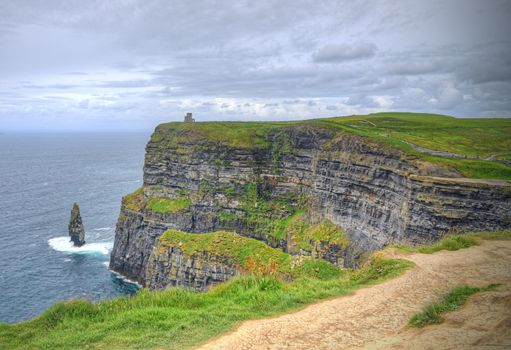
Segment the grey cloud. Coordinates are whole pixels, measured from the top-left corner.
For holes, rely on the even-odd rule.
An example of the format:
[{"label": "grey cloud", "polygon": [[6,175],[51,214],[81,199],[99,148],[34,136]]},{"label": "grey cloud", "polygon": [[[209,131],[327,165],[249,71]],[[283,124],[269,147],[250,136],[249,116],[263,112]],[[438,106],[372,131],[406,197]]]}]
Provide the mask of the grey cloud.
[{"label": "grey cloud", "polygon": [[332,44],[327,45],[319,49],[313,56],[313,61],[320,63],[331,63],[340,62],[359,59],[372,57],[376,54],[377,48],[375,44],[371,43],[355,43],[353,44],[340,44],[336,45]]},{"label": "grey cloud", "polygon": [[496,82],[511,82],[511,55],[505,60],[500,61],[494,57],[489,57],[475,62],[471,65],[468,65],[459,70],[459,75],[461,79],[471,81],[475,84],[482,84]]},{"label": "grey cloud", "polygon": [[125,120],[127,125],[145,125],[153,129],[153,124],[190,110],[202,114],[202,118],[249,119],[309,118],[323,116],[362,113],[389,109],[436,112],[458,115],[511,115],[511,52],[509,21],[511,7],[503,1],[485,2],[474,0],[431,1],[427,2],[350,0],[238,1],[221,0],[213,3],[199,3],[182,0],[169,2],[161,0],[91,1],[67,0],[18,0],[0,2],[0,127],[5,119],[27,120],[19,125],[46,125],[51,122],[58,127],[62,118],[82,119],[86,127],[100,127],[101,121]]},{"label": "grey cloud", "polygon": [[428,60],[404,61],[390,63],[386,68],[387,74],[402,75],[421,75],[433,73],[440,73],[442,70],[442,65],[440,61],[432,58]]}]

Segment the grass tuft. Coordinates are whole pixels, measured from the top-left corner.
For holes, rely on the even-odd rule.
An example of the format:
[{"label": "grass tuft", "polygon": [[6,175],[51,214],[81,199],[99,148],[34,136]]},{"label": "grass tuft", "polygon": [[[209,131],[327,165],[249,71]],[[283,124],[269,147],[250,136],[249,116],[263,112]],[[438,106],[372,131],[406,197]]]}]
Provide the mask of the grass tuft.
[{"label": "grass tuft", "polygon": [[427,254],[431,254],[442,250],[455,251],[461,249],[468,248],[472,246],[478,245],[481,239],[495,240],[500,239],[511,239],[511,230],[505,230],[501,231],[496,231],[474,232],[462,234],[448,235],[437,242],[430,245],[426,245],[414,247],[409,245],[401,244],[395,244],[389,247],[394,248],[404,252],[411,253],[417,252]]},{"label": "grass tuft", "polygon": [[438,324],[443,322],[442,314],[451,311],[455,311],[465,304],[468,298],[472,295],[476,293],[495,290],[498,286],[497,284],[492,284],[481,288],[477,287],[463,286],[454,289],[442,297],[440,301],[426,305],[421,312],[415,315],[410,319],[409,324],[415,327],[421,328],[427,325],[434,324]]},{"label": "grass tuft", "polygon": [[465,248],[468,248],[479,244],[475,238],[468,235],[451,235],[443,238],[435,244],[428,246],[420,247],[416,250],[421,253],[429,254],[443,250],[454,251]]}]

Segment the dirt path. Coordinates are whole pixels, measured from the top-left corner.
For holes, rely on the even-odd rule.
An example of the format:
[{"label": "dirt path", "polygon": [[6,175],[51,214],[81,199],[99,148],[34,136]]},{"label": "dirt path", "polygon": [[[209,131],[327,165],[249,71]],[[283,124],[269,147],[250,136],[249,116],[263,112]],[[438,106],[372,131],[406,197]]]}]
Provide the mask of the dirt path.
[{"label": "dirt path", "polygon": [[[400,277],[376,286],[360,290],[354,295],[326,301],[312,305],[300,311],[270,319],[249,321],[244,323],[234,332],[215,339],[204,345],[201,349],[346,349],[357,348],[380,349],[507,349],[511,348],[511,241],[483,241],[480,246],[453,252],[444,251],[429,255],[417,254],[403,256],[418,265]],[[437,299],[439,295],[461,284],[483,286],[491,283],[503,283],[496,292],[482,293],[471,298],[467,306],[449,315],[446,323],[418,330],[407,327],[409,318],[421,309],[423,305]]]}]

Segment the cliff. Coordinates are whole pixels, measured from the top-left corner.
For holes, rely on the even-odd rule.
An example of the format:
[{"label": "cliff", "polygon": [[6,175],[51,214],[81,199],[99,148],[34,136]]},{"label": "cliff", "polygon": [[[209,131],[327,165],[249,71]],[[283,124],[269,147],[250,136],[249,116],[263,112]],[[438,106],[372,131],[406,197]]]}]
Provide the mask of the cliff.
[{"label": "cliff", "polygon": [[439,162],[429,161],[381,139],[358,134],[324,121],[281,123],[171,123],[158,126],[146,148],[143,188],[123,198],[110,265],[112,269],[152,288],[181,285],[203,290],[209,285],[224,281],[240,273],[240,262],[234,263],[221,250],[213,255],[205,249],[188,256],[176,245],[161,251],[161,237],[168,229],[198,234],[217,231],[229,231],[253,240],[264,242],[267,246],[294,256],[309,256],[313,259],[323,259],[338,267],[353,267],[364,253],[392,243],[403,242],[418,244],[434,241],[449,231],[475,231],[511,228],[511,187],[508,181],[467,179],[455,168],[442,166]]}]

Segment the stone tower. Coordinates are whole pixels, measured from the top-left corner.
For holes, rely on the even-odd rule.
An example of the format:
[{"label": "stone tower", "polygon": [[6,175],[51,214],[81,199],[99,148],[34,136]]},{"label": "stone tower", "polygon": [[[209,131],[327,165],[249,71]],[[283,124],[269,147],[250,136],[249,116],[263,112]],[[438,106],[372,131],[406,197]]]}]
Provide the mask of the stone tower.
[{"label": "stone tower", "polygon": [[74,203],[71,213],[71,216],[68,228],[69,230],[69,235],[74,245],[79,247],[85,244],[85,232],[80,213],[79,207],[77,203]]},{"label": "stone tower", "polygon": [[184,118],[184,122],[195,122],[195,120],[192,116],[192,113],[187,113]]}]

